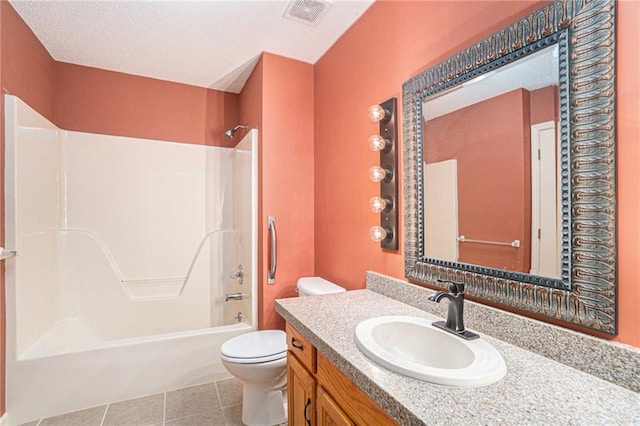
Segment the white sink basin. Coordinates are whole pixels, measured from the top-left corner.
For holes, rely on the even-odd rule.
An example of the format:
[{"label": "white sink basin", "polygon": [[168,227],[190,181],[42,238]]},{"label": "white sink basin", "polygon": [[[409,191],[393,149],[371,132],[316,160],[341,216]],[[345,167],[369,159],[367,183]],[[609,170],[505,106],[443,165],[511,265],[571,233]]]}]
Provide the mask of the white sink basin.
[{"label": "white sink basin", "polygon": [[506,365],[501,355],[496,349],[481,338],[473,340],[466,340],[432,326],[433,321],[422,318],[402,316],[384,316],[363,321],[355,329],[355,342],[363,353],[375,362],[391,370],[407,376],[437,384],[464,387],[471,387],[487,385],[499,381],[506,373]]}]

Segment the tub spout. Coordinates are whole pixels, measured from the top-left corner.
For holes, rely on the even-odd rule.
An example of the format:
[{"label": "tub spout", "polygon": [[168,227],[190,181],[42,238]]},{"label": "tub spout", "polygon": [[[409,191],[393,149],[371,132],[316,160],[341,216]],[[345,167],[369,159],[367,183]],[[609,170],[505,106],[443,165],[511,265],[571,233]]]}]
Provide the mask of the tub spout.
[{"label": "tub spout", "polygon": [[247,295],[243,293],[228,293],[226,294],[225,295],[225,303],[226,301],[235,300],[243,300],[243,298]]}]

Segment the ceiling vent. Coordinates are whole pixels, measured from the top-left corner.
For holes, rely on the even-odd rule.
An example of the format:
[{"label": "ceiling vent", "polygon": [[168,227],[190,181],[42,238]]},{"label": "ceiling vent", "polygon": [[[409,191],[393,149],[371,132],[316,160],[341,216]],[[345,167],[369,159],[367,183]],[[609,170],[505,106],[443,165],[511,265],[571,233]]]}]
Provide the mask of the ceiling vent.
[{"label": "ceiling vent", "polygon": [[312,26],[316,26],[326,14],[331,5],[330,1],[324,0],[293,0],[288,6],[283,16],[289,19]]}]

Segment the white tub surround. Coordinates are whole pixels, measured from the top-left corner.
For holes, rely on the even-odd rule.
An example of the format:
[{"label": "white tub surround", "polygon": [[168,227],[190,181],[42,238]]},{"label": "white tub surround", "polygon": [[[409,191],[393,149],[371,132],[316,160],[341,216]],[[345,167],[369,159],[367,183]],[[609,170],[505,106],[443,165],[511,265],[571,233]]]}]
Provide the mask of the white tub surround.
[{"label": "white tub surround", "polygon": [[[94,406],[229,377],[217,355],[220,345],[227,339],[256,328],[255,280],[257,236],[257,130],[251,130],[235,149],[84,133],[60,130],[15,96],[5,95],[5,163],[6,249],[17,250],[18,255],[6,260],[7,340],[7,412],[11,425]],[[244,299],[225,302],[225,293],[244,293]],[[243,285],[233,275],[241,264],[243,268]]]}]

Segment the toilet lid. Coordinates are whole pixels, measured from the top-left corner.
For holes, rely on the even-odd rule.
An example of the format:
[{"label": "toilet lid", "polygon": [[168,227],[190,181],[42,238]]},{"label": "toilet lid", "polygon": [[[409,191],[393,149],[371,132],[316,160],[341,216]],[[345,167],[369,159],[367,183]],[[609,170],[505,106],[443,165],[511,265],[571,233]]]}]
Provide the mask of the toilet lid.
[{"label": "toilet lid", "polygon": [[303,277],[298,280],[297,285],[297,290],[304,295],[310,296],[343,292],[347,290],[346,289],[320,277]]},{"label": "toilet lid", "polygon": [[255,363],[266,362],[282,358],[286,356],[287,349],[285,332],[280,330],[262,330],[248,333],[235,337],[222,344],[220,351],[222,357],[232,362],[243,363]]}]

